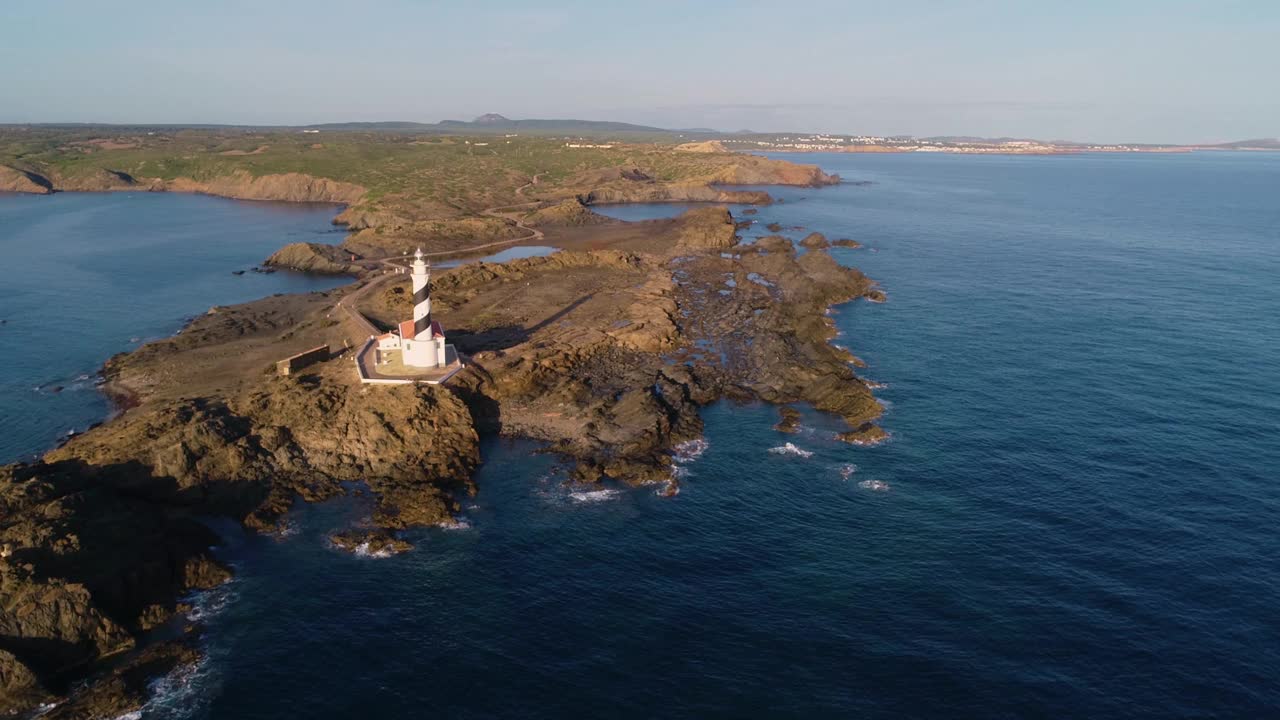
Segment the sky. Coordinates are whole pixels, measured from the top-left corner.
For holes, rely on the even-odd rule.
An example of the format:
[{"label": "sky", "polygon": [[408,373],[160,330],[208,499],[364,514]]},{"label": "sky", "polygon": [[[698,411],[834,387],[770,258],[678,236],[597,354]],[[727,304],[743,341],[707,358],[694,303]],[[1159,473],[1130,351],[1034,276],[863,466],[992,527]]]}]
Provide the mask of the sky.
[{"label": "sky", "polygon": [[0,0],[0,123],[53,122],[290,124],[355,121],[468,119],[490,111],[510,117],[614,120],[666,127],[885,134],[1005,136],[1102,142],[1210,142],[1280,136],[1280,0],[1052,0],[884,1],[649,0],[572,2],[356,0],[125,0]]}]

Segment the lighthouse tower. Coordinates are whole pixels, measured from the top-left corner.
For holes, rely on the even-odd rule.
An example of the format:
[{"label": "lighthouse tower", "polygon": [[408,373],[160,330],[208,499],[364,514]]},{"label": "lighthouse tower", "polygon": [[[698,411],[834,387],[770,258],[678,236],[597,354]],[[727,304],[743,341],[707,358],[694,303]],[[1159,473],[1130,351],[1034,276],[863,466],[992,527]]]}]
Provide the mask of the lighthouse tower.
[{"label": "lighthouse tower", "polygon": [[385,349],[391,349],[398,344],[404,365],[413,367],[426,368],[444,367],[449,362],[445,336],[440,324],[432,319],[430,292],[430,270],[420,248],[415,252],[411,270],[411,276],[413,296],[413,311],[412,320],[406,320],[399,325],[399,338],[387,337]]},{"label": "lighthouse tower", "polygon": [[413,317],[413,340],[432,340],[433,332],[431,313],[430,286],[430,268],[424,260],[423,252],[418,248],[415,253],[412,265]]}]

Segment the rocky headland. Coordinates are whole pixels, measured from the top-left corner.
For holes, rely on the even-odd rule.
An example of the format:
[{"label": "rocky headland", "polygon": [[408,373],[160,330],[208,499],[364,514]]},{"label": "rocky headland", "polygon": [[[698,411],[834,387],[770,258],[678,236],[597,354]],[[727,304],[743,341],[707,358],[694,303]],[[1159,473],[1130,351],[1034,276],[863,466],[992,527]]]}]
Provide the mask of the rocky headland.
[{"label": "rocky headland", "polygon": [[[349,203],[341,219],[354,230],[342,247],[300,242],[281,249],[268,263],[320,272],[356,272],[374,265],[350,261],[357,247],[386,256],[422,232],[438,239],[450,228],[469,228],[468,239],[498,237],[536,225],[559,253],[501,264],[473,263],[436,273],[433,294],[437,312],[469,366],[445,387],[360,385],[348,350],[368,336],[366,319],[388,328],[407,310],[407,279],[378,267],[343,289],[212,308],[178,334],[107,361],[104,387],[122,412],[33,462],[0,467],[0,714],[44,709],[49,718],[115,717],[142,704],[148,679],[193,661],[200,629],[185,618],[187,594],[224,582],[230,574],[211,549],[219,540],[203,521],[224,516],[260,532],[278,532],[294,502],[324,500],[359,488],[374,501],[366,523],[331,535],[334,548],[379,556],[410,550],[413,528],[451,524],[474,486],[481,433],[501,433],[536,438],[568,461],[570,483],[656,484],[669,497],[679,490],[671,459],[678,445],[701,435],[700,407],[721,399],[807,404],[845,419],[847,442],[868,443],[880,440],[879,405],[857,373],[858,359],[829,343],[836,332],[824,311],[835,303],[883,297],[870,279],[837,263],[813,236],[802,248],[778,235],[743,245],[729,211],[712,205],[672,220],[622,224],[590,212],[594,202],[744,198],[713,184],[655,182],[657,172],[623,169],[580,176],[538,183],[535,197],[514,192],[505,199],[528,204],[515,214],[418,219],[411,204],[371,203],[363,187],[345,181],[241,176],[146,188]],[[756,182],[770,178],[815,185],[838,181],[814,168],[754,158],[716,171],[721,181]],[[133,174],[98,176],[96,187],[0,168],[0,180],[12,187],[113,190],[142,184]],[[333,349],[333,358],[287,377],[275,373],[274,361],[321,344]],[[232,160],[271,157],[271,150],[231,156]]]}]

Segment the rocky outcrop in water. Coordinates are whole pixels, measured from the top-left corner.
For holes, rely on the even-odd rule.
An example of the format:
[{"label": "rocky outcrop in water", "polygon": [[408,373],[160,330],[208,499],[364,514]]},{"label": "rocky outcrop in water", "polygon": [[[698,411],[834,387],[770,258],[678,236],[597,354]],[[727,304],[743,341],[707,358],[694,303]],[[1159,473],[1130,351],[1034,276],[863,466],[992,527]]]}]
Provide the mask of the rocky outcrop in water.
[{"label": "rocky outcrop in water", "polygon": [[766,191],[755,191],[729,190],[700,183],[671,183],[667,184],[643,184],[595,189],[577,197],[584,205],[603,204],[681,202],[699,202],[745,204],[769,204],[772,200]]},{"label": "rocky outcrop in water", "polygon": [[341,275],[359,273],[363,268],[351,260],[352,255],[331,245],[316,243],[299,242],[286,245],[266,259],[262,265],[272,267],[281,267],[308,273]]},{"label": "rocky outcrop in water", "polygon": [[182,177],[167,179],[136,177],[122,171],[96,169],[77,174],[64,174],[0,166],[0,191],[39,193],[67,191],[99,192],[129,190],[199,193],[237,199],[348,204],[358,201],[365,193],[365,189],[355,184],[297,173],[270,174],[257,176],[241,171],[204,180]]},{"label": "rocky outcrop in water", "polygon": [[53,185],[49,180],[38,173],[8,166],[0,165],[0,192],[10,192],[34,194],[48,194],[54,191]]},{"label": "rocky outcrop in water", "polygon": [[[805,402],[843,417],[859,438],[865,437],[881,408],[851,367],[857,358],[829,344],[835,330],[822,311],[829,305],[873,293],[874,285],[858,272],[839,265],[821,248],[799,257],[785,237],[777,244],[738,246],[732,217],[721,207],[687,213],[673,232],[674,241],[664,253],[564,253],[497,266],[472,266],[446,276],[437,287],[438,299],[463,318],[471,307],[491,307],[490,296],[503,297],[504,288],[533,288],[544,282],[577,283],[577,300],[554,323],[541,323],[492,349],[488,334],[454,335],[461,348],[474,350],[473,364],[455,384],[485,428],[547,440],[554,451],[574,459],[573,480],[586,483],[611,478],[630,483],[669,482],[673,447],[701,434],[700,406],[721,398],[760,398],[774,403]],[[569,274],[572,267],[594,267],[590,276]]]},{"label": "rocky outcrop in water", "polygon": [[[289,173],[254,176],[243,171],[205,180],[181,178],[165,181],[156,181],[149,184],[148,189],[175,192],[193,192],[237,199],[297,202],[314,202],[344,204],[354,203],[364,195],[365,189],[359,185],[297,173]],[[70,185],[65,189],[79,189]]]},{"label": "rocky outcrop in water", "polygon": [[775,424],[774,429],[780,432],[789,433],[794,433],[798,432],[802,417],[799,411],[789,406],[779,406],[779,421]]},{"label": "rocky outcrop in water", "polygon": [[831,245],[828,241],[825,236],[820,233],[814,232],[804,237],[800,242],[801,246],[807,249],[820,249],[829,247]]},{"label": "rocky outcrop in water", "polygon": [[750,162],[743,161],[719,170],[711,178],[711,183],[725,185],[745,185],[768,184],[817,187],[837,184],[841,181],[839,176],[825,173],[817,165],[804,165],[787,162],[770,163]]}]

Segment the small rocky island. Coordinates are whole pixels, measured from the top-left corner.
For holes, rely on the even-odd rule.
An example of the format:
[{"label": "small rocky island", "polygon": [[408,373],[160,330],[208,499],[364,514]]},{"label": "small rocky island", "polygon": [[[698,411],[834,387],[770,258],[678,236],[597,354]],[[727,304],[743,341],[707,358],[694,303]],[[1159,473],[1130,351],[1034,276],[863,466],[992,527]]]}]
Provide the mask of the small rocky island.
[{"label": "small rocky island", "polygon": [[[766,203],[768,194],[725,189],[730,183],[822,185],[839,181],[816,168],[745,156],[636,146],[624,157],[541,148],[548,174],[521,174],[506,165],[501,184],[475,184],[475,194],[446,206],[429,192],[368,193],[360,172],[338,178],[292,177],[255,176],[240,166],[212,179],[144,178],[143,168],[104,170],[111,162],[92,153],[4,170],[0,180],[21,188],[189,190],[296,200],[339,198],[350,205],[339,218],[352,232],[340,246],[309,244],[273,256],[271,264],[356,275],[353,284],[329,292],[271,297],[239,306],[211,308],[176,335],[108,360],[102,374],[121,413],[33,462],[0,467],[0,714],[26,712],[50,702],[45,717],[114,717],[141,706],[149,679],[193,661],[199,629],[184,618],[187,594],[225,582],[230,573],[211,550],[219,538],[202,520],[227,516],[258,532],[276,533],[293,503],[334,498],[358,484],[375,498],[368,523],[333,535],[334,548],[388,555],[411,548],[401,530],[454,522],[462,500],[474,493],[481,434],[500,433],[535,438],[571,463],[571,482],[651,484],[668,496],[679,490],[671,459],[676,445],[701,436],[700,407],[721,399],[806,404],[845,419],[849,443],[877,442],[881,408],[857,373],[858,359],[835,345],[827,307],[859,298],[884,299],[871,280],[834,260],[817,232],[798,242],[776,234],[745,245],[730,211],[713,203],[673,219],[624,224],[591,212],[595,202],[690,200]],[[414,294],[408,278],[389,263],[412,243],[434,252],[477,253],[521,243],[558,248],[553,254],[501,263],[472,262],[434,274],[430,299],[467,366],[442,385],[364,385],[356,372],[354,353],[373,327],[388,331],[404,316]],[[332,356],[286,376],[275,372],[276,361],[319,346],[330,347]],[[218,163],[262,158],[290,138],[252,139],[253,154],[217,154]],[[794,428],[795,412],[785,412],[782,425]]]}]

